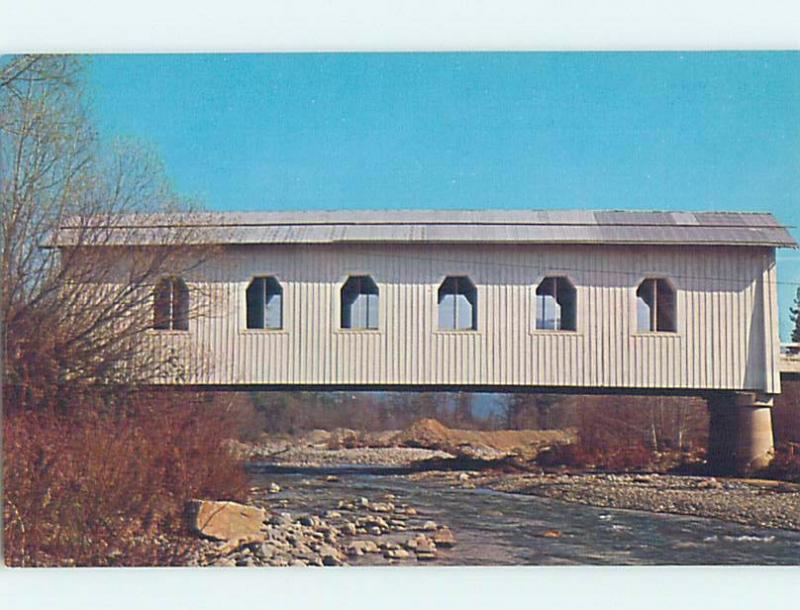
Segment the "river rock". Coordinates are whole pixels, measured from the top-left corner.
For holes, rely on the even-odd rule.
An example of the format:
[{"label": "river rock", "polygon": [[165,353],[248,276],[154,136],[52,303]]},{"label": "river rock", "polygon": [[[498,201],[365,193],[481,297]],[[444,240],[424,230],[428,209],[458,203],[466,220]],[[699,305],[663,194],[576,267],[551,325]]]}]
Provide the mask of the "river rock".
[{"label": "river rock", "polygon": [[318,525],[318,520],[312,516],[306,515],[298,517],[296,521],[301,525],[308,527],[313,527]]},{"label": "river rock", "polygon": [[381,503],[375,502],[373,503],[369,503],[367,507],[369,511],[373,512],[382,513],[389,513],[393,512],[395,507],[392,503]]},{"label": "river rock", "polygon": [[322,564],[325,566],[330,566],[330,567],[343,565],[342,560],[338,558],[338,556],[331,554],[327,554],[322,556]]},{"label": "river rock", "polygon": [[269,522],[272,525],[279,527],[287,527],[291,525],[293,521],[291,513],[286,512],[275,514],[270,517]]},{"label": "river rock", "polygon": [[417,544],[415,550],[418,553],[434,553],[436,550],[436,546],[435,542],[431,539],[423,536],[424,537],[417,538]]},{"label": "river rock", "polygon": [[422,531],[435,531],[438,527],[435,521],[430,520],[426,521],[425,521],[421,527]]},{"label": "river rock", "polygon": [[379,516],[368,515],[356,521],[359,525],[368,526],[376,526],[382,529],[389,529],[389,526],[385,519]]},{"label": "river rock", "polygon": [[267,516],[267,512],[263,509],[234,502],[225,501],[191,500],[187,506],[187,517],[189,526],[192,531],[205,537],[220,541],[231,541],[244,538],[254,538],[261,534],[262,527]]},{"label": "river rock", "polygon": [[716,478],[711,477],[700,481],[697,486],[698,489],[723,489],[723,484],[719,482]]},{"label": "river rock", "polygon": [[446,547],[450,547],[454,546],[456,542],[455,537],[453,533],[450,529],[446,527],[441,527],[433,536],[433,540],[436,546]]},{"label": "river rock", "polygon": [[340,528],[340,530],[344,535],[355,536],[356,534],[356,525],[353,523],[348,521],[343,524]]},{"label": "river rock", "polygon": [[360,540],[358,541],[354,541],[345,547],[345,552],[351,556],[359,556],[368,553],[376,553],[380,551],[379,547],[374,541],[368,540]]},{"label": "river rock", "polygon": [[267,543],[263,543],[258,546],[255,552],[256,556],[263,560],[267,560],[272,558],[275,553],[275,548],[271,545]]},{"label": "river rock", "polygon": [[273,482],[269,485],[268,489],[269,493],[279,493],[281,490],[281,488],[277,483]]},{"label": "river rock", "polygon": [[400,548],[395,548],[393,549],[387,549],[385,553],[384,552],[384,557],[390,559],[406,559],[410,558],[410,554],[407,550]]}]

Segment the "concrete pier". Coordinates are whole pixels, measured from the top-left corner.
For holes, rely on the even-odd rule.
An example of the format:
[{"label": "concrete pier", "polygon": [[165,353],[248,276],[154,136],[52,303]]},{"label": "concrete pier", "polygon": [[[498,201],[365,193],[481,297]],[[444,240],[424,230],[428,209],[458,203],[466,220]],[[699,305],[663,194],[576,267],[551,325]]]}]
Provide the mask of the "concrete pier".
[{"label": "concrete pier", "polygon": [[724,475],[749,475],[768,466],[774,455],[774,444],[772,426],[772,396],[738,392],[721,392],[709,397],[708,402],[710,417],[708,463],[713,473]]}]

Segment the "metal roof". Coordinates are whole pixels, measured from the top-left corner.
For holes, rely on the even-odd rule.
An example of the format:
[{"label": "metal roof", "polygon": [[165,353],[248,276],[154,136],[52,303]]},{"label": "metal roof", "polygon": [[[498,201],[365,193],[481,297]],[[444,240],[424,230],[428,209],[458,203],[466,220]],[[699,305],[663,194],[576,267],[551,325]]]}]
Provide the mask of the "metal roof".
[{"label": "metal roof", "polygon": [[[713,212],[588,211],[580,210],[398,210],[370,211],[343,210],[335,211],[163,214],[137,215],[90,219],[88,223],[75,218],[66,222],[47,245],[66,246],[88,243],[107,245],[159,245],[173,243],[177,240],[196,244],[305,244],[346,243],[505,243],[518,244],[541,243],[601,244],[716,245],[798,247],[788,230],[769,213]],[[86,224],[102,238],[87,239]]]}]

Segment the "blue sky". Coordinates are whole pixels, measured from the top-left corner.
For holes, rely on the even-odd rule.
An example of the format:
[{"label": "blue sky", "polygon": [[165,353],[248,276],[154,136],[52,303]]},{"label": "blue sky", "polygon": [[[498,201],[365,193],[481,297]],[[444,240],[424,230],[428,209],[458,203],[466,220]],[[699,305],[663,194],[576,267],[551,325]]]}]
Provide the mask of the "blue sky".
[{"label": "blue sky", "polygon": [[[771,211],[786,225],[800,226],[800,53],[540,53],[165,55],[94,56],[87,60],[92,105],[104,137],[131,136],[148,143],[159,153],[176,188],[214,210],[336,209],[348,208],[583,208]],[[783,337],[789,333],[788,309],[800,278],[800,252],[779,252],[780,305]]]}]

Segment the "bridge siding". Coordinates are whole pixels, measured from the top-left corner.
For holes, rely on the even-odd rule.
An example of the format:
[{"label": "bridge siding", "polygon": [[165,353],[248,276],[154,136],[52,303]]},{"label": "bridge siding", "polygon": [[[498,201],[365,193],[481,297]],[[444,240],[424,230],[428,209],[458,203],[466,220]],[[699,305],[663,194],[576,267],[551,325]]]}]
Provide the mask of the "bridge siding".
[{"label": "bridge siding", "polygon": [[[152,349],[182,353],[196,373],[186,380],[200,384],[265,384],[571,386],[654,388],[779,390],[779,348],[774,250],[767,248],[733,247],[646,247],[554,245],[347,245],[231,246],[187,277],[192,293],[207,306],[202,317],[191,320],[189,333],[151,333]],[[578,327],[576,332],[545,332],[533,330],[534,285],[545,275],[568,275],[578,290]],[[673,334],[641,334],[636,332],[635,292],[638,282],[647,275],[669,276],[678,291],[678,332]],[[468,275],[478,287],[478,332],[437,331],[436,298],[439,283],[446,275]],[[379,331],[339,330],[339,291],[347,275],[370,274],[380,288]],[[284,330],[245,330],[245,289],[252,276],[277,275],[284,290]]]}]

